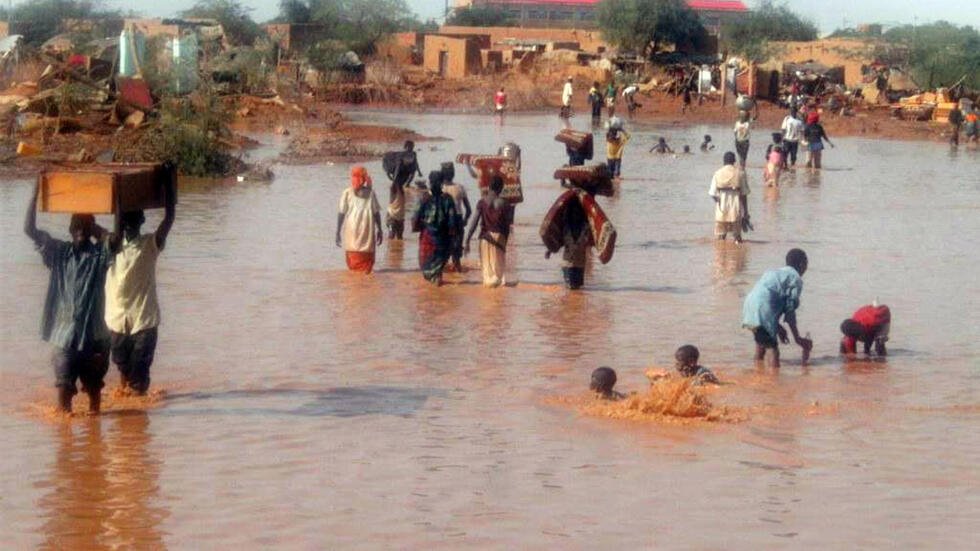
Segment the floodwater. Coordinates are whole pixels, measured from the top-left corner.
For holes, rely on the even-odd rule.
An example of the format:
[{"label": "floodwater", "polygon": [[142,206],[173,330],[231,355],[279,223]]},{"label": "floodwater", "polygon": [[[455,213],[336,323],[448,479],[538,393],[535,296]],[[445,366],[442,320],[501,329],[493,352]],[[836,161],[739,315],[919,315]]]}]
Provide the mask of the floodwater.
[{"label": "floodwater", "polygon": [[[510,116],[502,127],[487,117],[361,113],[355,119],[399,125],[454,141],[421,143],[420,161],[426,171],[459,152],[489,152],[508,139],[524,147],[526,202],[519,206],[506,289],[482,289],[477,269],[434,289],[417,273],[416,240],[383,245],[373,277],[351,276],[333,239],[336,203],[347,180],[348,165],[277,166],[274,183],[181,183],[178,219],[158,267],[163,318],[152,383],[167,394],[152,406],[116,406],[99,418],[53,419],[43,408],[54,400],[47,349],[37,335],[47,273],[20,228],[31,181],[7,181],[0,185],[0,379],[0,533],[7,549],[221,549],[427,548],[592,549],[625,546],[668,549],[895,548],[965,549],[975,546],[980,515],[980,357],[976,238],[980,233],[980,153],[940,145],[841,138],[825,156],[825,172],[791,174],[777,193],[759,184],[765,129],[757,129],[750,157],[754,231],[741,249],[714,243],[708,184],[722,154],[663,157],[645,153],[662,133],[677,150],[708,133],[727,144],[727,128],[634,126],[618,197],[599,199],[620,232],[613,262],[590,267],[582,293],[562,289],[559,258],[544,260],[537,225],[560,190],[549,174],[564,159],[553,115]],[[644,423],[585,416],[550,399],[580,393],[599,364],[617,368],[622,391],[644,389],[644,368],[669,365],[674,349],[687,342],[700,346],[702,363],[735,384],[713,391],[711,401],[741,405],[753,412],[745,423]],[[781,373],[756,370],[751,335],[739,327],[742,298],[765,269],[779,266],[790,247],[803,247],[810,255],[799,325],[817,343],[810,367],[801,368],[798,347],[786,347]],[[839,322],[878,295],[894,316],[888,361],[844,363],[837,355]],[[65,236],[66,218],[42,214],[41,227]],[[378,183],[384,181],[379,162],[367,165]],[[461,167],[457,171],[474,196],[474,183]]]}]

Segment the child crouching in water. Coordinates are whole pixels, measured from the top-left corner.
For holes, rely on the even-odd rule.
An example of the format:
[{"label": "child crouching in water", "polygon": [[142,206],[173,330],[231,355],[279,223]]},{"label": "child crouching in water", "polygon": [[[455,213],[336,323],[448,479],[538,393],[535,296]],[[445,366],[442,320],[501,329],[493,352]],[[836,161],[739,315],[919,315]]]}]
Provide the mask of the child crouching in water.
[{"label": "child crouching in water", "polygon": [[[711,384],[721,385],[720,380],[709,370],[702,366],[698,365],[699,355],[699,351],[694,345],[684,345],[677,349],[675,353],[675,369],[682,377],[693,379],[692,384],[696,385]],[[651,370],[646,373],[647,377],[653,382],[670,377],[672,375],[665,370]]]},{"label": "child crouching in water", "polygon": [[609,367],[599,367],[592,372],[590,386],[590,390],[594,392],[597,398],[607,400],[619,400],[625,398],[625,395],[614,390],[614,387],[617,381],[617,376],[615,371]]}]

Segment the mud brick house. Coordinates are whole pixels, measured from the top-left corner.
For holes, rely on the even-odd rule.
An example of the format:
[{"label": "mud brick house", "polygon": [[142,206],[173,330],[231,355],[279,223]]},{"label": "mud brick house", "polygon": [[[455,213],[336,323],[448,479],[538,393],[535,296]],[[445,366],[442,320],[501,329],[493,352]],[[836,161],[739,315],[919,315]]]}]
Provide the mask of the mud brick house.
[{"label": "mud brick house", "polygon": [[[456,0],[455,8],[476,7],[490,7],[503,10],[514,20],[517,26],[537,28],[568,28],[589,29],[597,27],[596,9],[601,0]],[[688,0],[688,4],[700,15],[703,24],[712,35],[719,37],[726,22],[730,21],[749,11],[741,0]]]},{"label": "mud brick house", "polygon": [[424,53],[423,66],[427,71],[436,73],[445,78],[456,79],[481,72],[483,68],[481,49],[490,49],[490,35],[464,36],[438,35],[425,35],[424,40]]}]

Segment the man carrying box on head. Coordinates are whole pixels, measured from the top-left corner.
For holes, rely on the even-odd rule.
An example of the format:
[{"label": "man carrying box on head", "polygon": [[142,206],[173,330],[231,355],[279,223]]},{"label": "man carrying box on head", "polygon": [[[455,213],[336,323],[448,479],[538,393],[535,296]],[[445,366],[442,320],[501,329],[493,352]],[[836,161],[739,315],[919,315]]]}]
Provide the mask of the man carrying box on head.
[{"label": "man carrying box on head", "polygon": [[52,359],[60,409],[69,414],[72,409],[72,398],[77,392],[76,382],[80,380],[84,391],[90,396],[90,413],[99,413],[103,380],[108,368],[109,334],[104,321],[104,291],[106,272],[111,257],[103,232],[91,214],[72,214],[69,226],[71,241],[58,240],[36,227],[37,202],[40,184],[35,189],[26,214],[24,230],[36,245],[50,274],[48,288],[42,318],[42,338],[54,346]]},{"label": "man carrying box on head", "polygon": [[111,334],[111,357],[120,372],[122,386],[140,395],[146,394],[150,383],[150,367],[153,361],[157,340],[157,327],[160,321],[160,313],[157,299],[155,274],[157,257],[164,247],[175,218],[176,192],[176,174],[172,169],[165,183],[165,211],[164,218],[154,233],[141,234],[140,229],[146,218],[141,209],[118,214],[116,231],[109,237],[108,244],[112,259],[105,282],[105,323]]}]

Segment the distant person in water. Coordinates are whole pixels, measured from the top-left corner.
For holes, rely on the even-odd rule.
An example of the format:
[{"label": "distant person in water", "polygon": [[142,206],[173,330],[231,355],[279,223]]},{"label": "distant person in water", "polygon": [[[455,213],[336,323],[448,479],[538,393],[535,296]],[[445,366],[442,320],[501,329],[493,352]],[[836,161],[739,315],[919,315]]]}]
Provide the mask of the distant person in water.
[{"label": "distant person in water", "polygon": [[429,175],[429,195],[420,206],[413,220],[413,231],[419,233],[419,263],[425,279],[433,284],[441,285],[443,280],[443,271],[452,254],[455,243],[455,234],[459,227],[458,216],[453,199],[442,191],[442,171],[432,171]]},{"label": "distant person in water", "polygon": [[381,225],[380,206],[372,187],[372,182],[365,168],[359,164],[351,167],[350,178],[350,186],[344,189],[339,202],[336,235],[336,245],[345,249],[347,266],[350,271],[370,274],[374,268],[376,247],[382,243],[383,230]]},{"label": "distant person in water", "polygon": [[734,152],[726,152],[723,157],[724,165],[714,173],[709,189],[707,194],[715,201],[715,235],[718,240],[725,240],[730,232],[736,243],[741,243],[743,229],[749,217],[747,197],[750,193],[747,176],[742,168],[736,165],[736,160]]},{"label": "distant person in water", "polygon": [[487,195],[478,201],[476,211],[467,233],[465,250],[468,255],[470,248],[470,242],[478,224],[480,225],[480,260],[484,286],[495,287],[505,285],[506,254],[507,244],[514,216],[514,206],[500,196],[504,187],[504,180],[498,175],[493,178]]},{"label": "distant person in water", "polygon": [[607,151],[607,166],[612,177],[617,178],[621,177],[621,170],[623,153],[626,145],[630,138],[630,134],[621,128],[611,126],[607,131],[606,137]]},{"label": "distant person in water", "polygon": [[387,212],[387,223],[389,230],[389,239],[398,240],[403,240],[404,228],[406,196],[405,190],[417,173],[419,177],[423,176],[418,164],[413,141],[409,140],[404,143],[404,151],[397,157],[397,161],[385,166],[386,173],[391,182]]},{"label": "distant person in water", "polygon": [[40,252],[44,265],[49,269],[49,280],[42,318],[41,337],[53,346],[51,361],[53,365],[59,408],[66,413],[72,412],[72,400],[77,391],[77,382],[81,381],[82,387],[89,397],[89,411],[94,414],[100,411],[102,390],[109,363],[110,334],[104,320],[105,282],[111,256],[105,233],[90,214],[72,214],[69,226],[70,241],[56,240],[36,226],[37,201],[39,189],[36,185],[26,213],[24,231]]},{"label": "distant person in water", "polygon": [[803,349],[806,355],[813,347],[812,341],[801,336],[798,330],[796,312],[799,307],[803,286],[802,276],[807,271],[808,261],[806,253],[800,249],[791,249],[786,256],[786,267],[766,271],[744,300],[742,325],[753,332],[756,347],[755,358],[757,362],[763,362],[768,351],[770,357],[769,366],[777,369],[780,365],[779,342],[786,344],[789,340],[786,329],[779,323],[781,319],[789,325],[795,342]]},{"label": "distant person in water", "polygon": [[592,372],[589,389],[595,393],[597,398],[614,401],[627,397],[613,389],[617,381],[617,377],[616,373],[612,368],[603,366],[596,369]]},{"label": "distant person in water", "polygon": [[660,137],[657,144],[654,145],[650,150],[651,153],[666,154],[673,154],[674,152],[669,146],[666,141],[664,137]]},{"label": "distant person in water", "polygon": [[765,157],[765,162],[764,179],[767,185],[771,187],[778,187],[782,171],[785,167],[785,161],[784,150],[782,142],[782,134],[777,132],[772,134],[773,142],[767,146]]},{"label": "distant person in water", "polygon": [[[578,200],[571,200],[564,211],[563,232],[562,236],[563,260],[563,266],[562,271],[566,287],[573,290],[580,289],[584,284],[584,272],[586,264],[588,249],[593,243],[592,236],[585,211]],[[546,259],[550,258],[552,252],[548,251],[544,254]]]},{"label": "distant person in water", "polygon": [[456,241],[452,255],[452,268],[458,272],[462,272],[461,259],[463,252],[463,240],[466,226],[472,213],[472,209],[465,188],[460,184],[454,182],[455,171],[453,162],[445,162],[440,165],[443,178],[442,191],[453,199],[459,219],[459,226],[456,234]]},{"label": "distant person in water", "polygon": [[950,145],[959,146],[961,128],[964,121],[964,116],[959,107],[959,103],[957,102],[949,113],[948,119],[951,129]]},{"label": "distant person in water", "polygon": [[824,149],[823,141],[825,141],[833,147],[835,146],[830,140],[820,122],[820,116],[815,110],[807,115],[807,123],[804,129],[804,137],[808,145],[808,154],[807,167],[815,169],[821,169],[822,163],[822,152]]},{"label": "distant person in water", "polygon": [[175,168],[170,166],[170,175],[165,184],[165,214],[155,232],[146,234],[139,233],[146,216],[142,210],[124,212],[119,216],[117,230],[109,236],[110,251],[113,256],[106,276],[105,321],[110,332],[111,346],[111,359],[118,369],[123,387],[139,395],[146,395],[150,384],[150,369],[153,362],[157,343],[157,329],[161,318],[156,289],[156,262],[165,245],[175,218],[177,177]]},{"label": "distant person in water", "polygon": [[682,153],[686,155],[688,155],[693,154],[691,150],[689,145],[684,145],[683,148]]},{"label": "distant person in water", "polygon": [[607,111],[607,115],[610,119],[615,115],[618,89],[614,81],[610,81],[606,88],[605,95]]},{"label": "distant person in water", "polygon": [[573,97],[573,78],[570,76],[567,78],[563,88],[561,99],[562,99],[562,106],[560,112],[560,118],[569,118],[571,114],[571,104]]},{"label": "distant person in water", "polygon": [[589,91],[589,94],[587,99],[589,104],[590,104],[592,121],[593,125],[597,125],[601,118],[601,112],[604,102],[602,93],[600,90],[600,84],[595,81]]},{"label": "distant person in water", "polygon": [[844,354],[855,354],[857,350],[857,342],[863,342],[864,354],[870,354],[872,344],[874,344],[876,353],[881,356],[886,355],[886,346],[889,336],[891,316],[888,306],[875,303],[861,307],[849,318],[842,323],[840,328],[844,336],[841,342],[840,351]]},{"label": "distant person in water", "polygon": [[712,139],[710,135],[705,135],[704,140],[700,146],[700,151],[704,152],[708,152],[714,150],[715,146],[712,142]]},{"label": "distant person in water", "polygon": [[503,86],[494,94],[494,103],[495,113],[502,115],[506,109],[507,103],[507,96],[505,92]]}]

